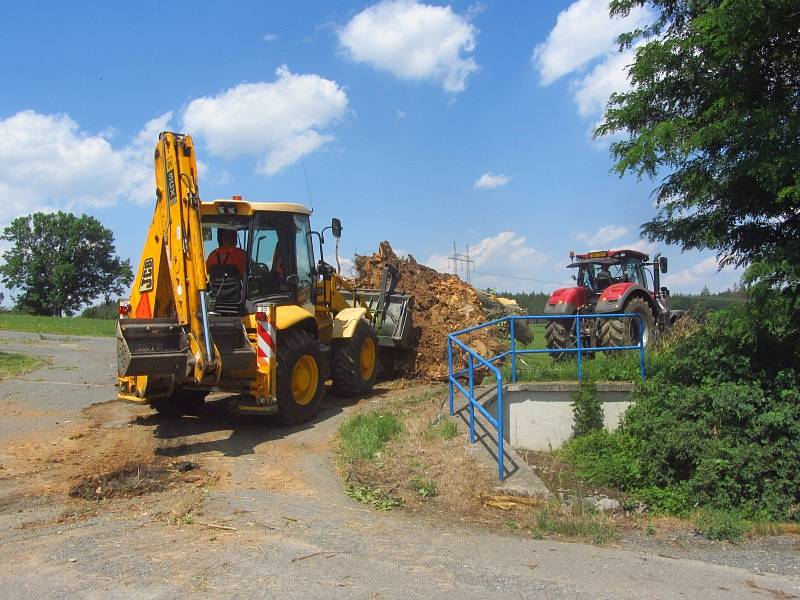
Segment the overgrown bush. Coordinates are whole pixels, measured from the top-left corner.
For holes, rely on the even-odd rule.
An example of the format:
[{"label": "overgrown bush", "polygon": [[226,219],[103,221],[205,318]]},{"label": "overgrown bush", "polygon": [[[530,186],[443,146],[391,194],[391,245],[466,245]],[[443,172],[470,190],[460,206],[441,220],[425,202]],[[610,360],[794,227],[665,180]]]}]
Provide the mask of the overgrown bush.
[{"label": "overgrown bush", "polygon": [[118,301],[108,301],[100,304],[88,307],[81,312],[81,317],[99,319],[116,319],[119,317],[118,310]]},{"label": "overgrown bush", "polygon": [[571,406],[573,411],[573,434],[576,436],[581,436],[595,430],[603,428],[604,423],[602,403],[598,397],[596,384],[590,380],[584,380],[581,384],[579,389],[571,394],[573,402]]},{"label": "overgrown bush", "polygon": [[663,346],[652,361],[648,380],[635,388],[634,401],[617,433],[599,431],[571,441],[563,452],[585,478],[634,493],[657,509],[677,514],[696,506],[720,510],[737,510],[742,517],[762,519],[800,520],[800,394],[798,390],[798,340],[782,316],[765,314],[762,306],[738,306],[709,316],[705,324]]}]

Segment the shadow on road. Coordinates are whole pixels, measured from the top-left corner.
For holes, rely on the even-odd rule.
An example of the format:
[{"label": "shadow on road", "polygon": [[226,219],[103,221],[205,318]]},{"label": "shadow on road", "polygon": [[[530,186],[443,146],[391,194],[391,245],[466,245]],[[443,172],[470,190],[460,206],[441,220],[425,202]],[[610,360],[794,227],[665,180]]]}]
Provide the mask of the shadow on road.
[{"label": "shadow on road", "polygon": [[155,453],[167,456],[182,456],[210,452],[218,452],[226,456],[233,457],[254,454],[256,447],[263,443],[290,437],[297,433],[311,428],[341,413],[345,407],[358,403],[364,398],[347,399],[326,394],[318,414],[310,421],[289,426],[282,423],[277,415],[263,416],[237,413],[232,410],[234,396],[222,396],[206,402],[197,415],[168,415],[155,413],[135,418],[132,424],[154,427],[153,434],[161,442]]}]

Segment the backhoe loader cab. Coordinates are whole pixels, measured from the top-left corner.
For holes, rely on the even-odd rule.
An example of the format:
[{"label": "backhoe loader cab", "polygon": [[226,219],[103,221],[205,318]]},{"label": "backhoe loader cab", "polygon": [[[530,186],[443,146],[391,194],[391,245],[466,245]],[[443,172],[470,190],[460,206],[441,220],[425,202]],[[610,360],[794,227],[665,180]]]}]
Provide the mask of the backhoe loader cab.
[{"label": "backhoe loader cab", "polygon": [[[119,398],[150,404],[159,411],[181,413],[197,407],[213,389],[236,393],[240,412],[277,413],[287,423],[308,420],[317,413],[328,378],[339,395],[360,395],[371,390],[379,369],[379,342],[368,307],[347,300],[339,289],[346,286],[333,268],[321,259],[315,262],[313,241],[318,240],[321,253],[323,236],[311,229],[309,209],[299,204],[250,202],[239,197],[208,202],[199,200],[194,150],[190,136],[162,132],[155,154],[156,208],[130,298],[121,303],[117,332]],[[341,232],[341,223],[335,218],[330,228],[336,238]]]}]

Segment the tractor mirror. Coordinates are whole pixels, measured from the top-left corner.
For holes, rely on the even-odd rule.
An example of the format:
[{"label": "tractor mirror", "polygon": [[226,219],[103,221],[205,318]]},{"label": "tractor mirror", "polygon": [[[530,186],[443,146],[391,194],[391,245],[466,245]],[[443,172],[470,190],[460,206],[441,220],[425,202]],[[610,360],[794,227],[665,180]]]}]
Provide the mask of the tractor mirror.
[{"label": "tractor mirror", "polygon": [[341,221],[337,218],[333,218],[331,224],[332,233],[335,238],[340,239],[342,231],[342,226]]},{"label": "tractor mirror", "polygon": [[659,258],[659,265],[661,273],[667,273],[668,269],[668,260],[667,258],[663,256]]}]

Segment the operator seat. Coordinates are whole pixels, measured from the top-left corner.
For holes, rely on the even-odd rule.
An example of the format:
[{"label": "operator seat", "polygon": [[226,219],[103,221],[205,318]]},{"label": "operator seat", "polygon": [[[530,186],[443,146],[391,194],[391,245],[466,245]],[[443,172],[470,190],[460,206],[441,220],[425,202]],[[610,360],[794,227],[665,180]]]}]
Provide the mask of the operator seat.
[{"label": "operator seat", "polygon": [[235,265],[229,264],[214,264],[208,268],[211,289],[210,296],[216,306],[225,305],[239,305],[242,299],[242,279],[238,269]]},{"label": "operator seat", "polygon": [[606,271],[602,270],[595,274],[595,286],[598,291],[602,291],[611,284],[611,278],[610,274]]}]

